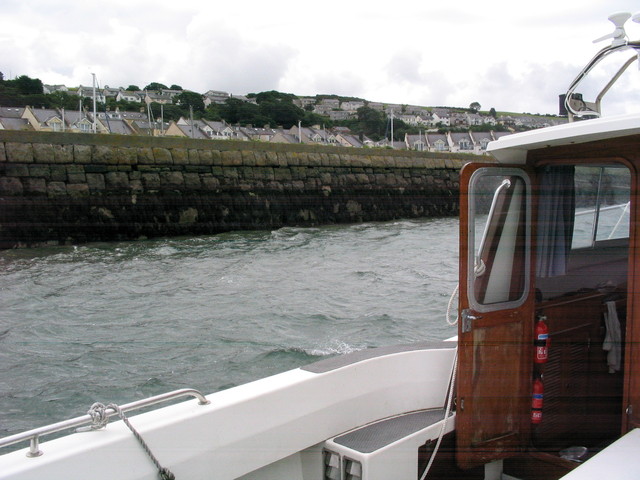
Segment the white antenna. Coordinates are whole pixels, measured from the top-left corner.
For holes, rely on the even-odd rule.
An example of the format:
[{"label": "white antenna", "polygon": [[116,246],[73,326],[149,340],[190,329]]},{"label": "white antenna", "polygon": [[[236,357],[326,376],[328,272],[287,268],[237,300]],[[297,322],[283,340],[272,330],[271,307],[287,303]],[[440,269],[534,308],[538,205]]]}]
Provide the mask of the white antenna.
[{"label": "white antenna", "polygon": [[[627,36],[624,27],[624,25],[628,19],[632,16],[630,12],[619,12],[611,15],[607,18],[616,26],[613,32],[597,39],[592,42],[597,43],[605,40],[610,38],[613,39],[611,46],[618,46],[626,44],[627,40]],[[634,16],[634,21],[639,21],[635,18]]]}]

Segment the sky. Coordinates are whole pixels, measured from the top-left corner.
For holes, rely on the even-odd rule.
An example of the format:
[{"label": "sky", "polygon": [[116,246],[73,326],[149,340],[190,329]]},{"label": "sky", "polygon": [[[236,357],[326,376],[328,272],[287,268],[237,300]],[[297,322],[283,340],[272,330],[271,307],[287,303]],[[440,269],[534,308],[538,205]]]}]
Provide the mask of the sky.
[{"label": "sky", "polygon": [[[467,107],[477,101],[484,110],[557,114],[558,97],[594,54],[611,41],[594,44],[593,40],[613,32],[614,26],[606,17],[618,11],[640,12],[638,0],[538,0],[532,3],[513,0],[458,0],[454,1],[412,0],[379,1],[327,0],[316,2],[281,0],[239,0],[233,3],[216,0],[82,0],[2,0],[0,27],[0,69],[6,80],[24,74],[48,84],[91,85],[94,72],[99,86],[122,87],[160,82],[201,93],[215,89],[238,95],[273,90],[304,96],[328,94],[362,98],[374,102],[427,106]],[[632,66],[621,80],[619,88],[605,96],[604,114],[623,113],[640,110],[640,92],[628,93],[638,83],[639,69]],[[629,52],[594,74],[595,80],[606,83],[606,73],[629,58]],[[640,23],[628,22],[625,27],[631,41],[640,39]],[[586,85],[587,90],[596,88],[597,82]],[[598,93],[584,94],[588,101]]]}]

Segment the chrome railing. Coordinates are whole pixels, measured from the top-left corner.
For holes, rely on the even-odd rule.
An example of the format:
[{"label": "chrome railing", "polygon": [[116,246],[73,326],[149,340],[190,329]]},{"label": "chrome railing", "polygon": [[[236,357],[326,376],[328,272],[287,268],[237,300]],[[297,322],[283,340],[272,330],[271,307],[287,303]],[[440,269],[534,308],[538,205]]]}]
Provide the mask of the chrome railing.
[{"label": "chrome railing", "polygon": [[[0,448],[26,441],[31,442],[27,457],[37,457],[43,454],[39,447],[40,437],[62,431],[84,426],[93,423],[93,417],[88,414],[81,416],[27,431],[0,439]],[[126,412],[143,408],[167,401],[186,396],[191,396],[199,399],[199,405],[206,405],[210,403],[203,394],[196,389],[180,389],[126,404],[119,407],[122,412]],[[119,413],[114,409],[108,406],[106,415],[110,417]]]}]

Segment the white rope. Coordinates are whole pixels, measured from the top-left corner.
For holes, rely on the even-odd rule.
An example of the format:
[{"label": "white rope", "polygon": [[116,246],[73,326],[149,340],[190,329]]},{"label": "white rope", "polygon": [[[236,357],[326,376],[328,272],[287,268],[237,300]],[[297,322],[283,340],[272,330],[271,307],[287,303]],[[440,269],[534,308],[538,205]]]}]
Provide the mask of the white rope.
[{"label": "white rope", "polygon": [[421,480],[425,480],[429,471],[434,461],[446,431],[447,422],[448,422],[454,396],[456,375],[458,356],[458,349],[456,346],[454,357],[453,368],[451,374],[449,388],[447,403],[445,410],[445,414],[439,436],[429,461],[420,479]]},{"label": "white rope", "polygon": [[458,320],[458,315],[456,311],[456,316],[454,320],[452,322],[451,317],[451,312],[453,307],[454,299],[458,296],[459,290],[459,284],[457,284],[450,298],[447,306],[446,315],[446,321],[448,325],[453,326],[457,324]]},{"label": "white rope", "polygon": [[118,405],[112,403],[105,406],[103,403],[94,403],[91,407],[88,412],[92,419],[91,430],[96,430],[104,428],[108,424],[109,417],[106,412],[108,408],[116,412],[121,419],[131,431],[149,457],[155,465],[158,470],[159,478],[162,480],[175,480],[175,477],[169,469],[162,467],[157,459],[153,454],[148,446],[126,417]]},{"label": "white rope", "polygon": [[[452,371],[451,373],[444,418],[440,432],[435,446],[425,470],[419,480],[424,480],[431,468],[446,431],[446,427],[448,422],[454,397],[458,355],[458,348],[456,346]],[[454,301],[458,295],[459,291],[459,284],[457,284],[448,302],[446,313],[446,321],[448,325],[453,326],[458,323],[458,313],[453,321],[451,319],[451,312],[453,308]]]}]

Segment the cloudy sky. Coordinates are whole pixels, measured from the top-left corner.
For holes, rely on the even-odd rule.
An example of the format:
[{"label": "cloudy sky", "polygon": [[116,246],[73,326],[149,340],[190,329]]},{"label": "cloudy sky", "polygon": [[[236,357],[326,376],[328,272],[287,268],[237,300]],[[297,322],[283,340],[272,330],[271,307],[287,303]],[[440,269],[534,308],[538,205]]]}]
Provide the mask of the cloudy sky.
[{"label": "cloudy sky", "polygon": [[[606,18],[616,11],[638,12],[640,7],[638,0],[538,0],[534,2],[507,0],[458,0],[454,1],[410,0],[381,1],[325,0],[318,2],[279,0],[240,0],[232,3],[213,0],[83,0],[2,0],[0,39],[0,69],[8,79],[25,74],[49,84],[91,85],[93,72],[100,86],[123,87],[133,84],[143,87],[152,82],[177,85],[201,93],[211,89],[237,94],[274,90],[302,95],[331,94],[359,97],[372,101],[429,106],[466,106],[478,101],[484,109],[537,113],[557,113],[557,97],[585,64],[606,42],[593,45],[592,40],[612,32],[614,27]],[[612,92],[604,113],[620,113],[631,110],[620,94]],[[622,86],[638,85],[638,68],[629,69]],[[628,21],[627,32],[632,40],[640,39],[640,24]],[[640,105],[640,95],[636,92],[632,98]]]}]

